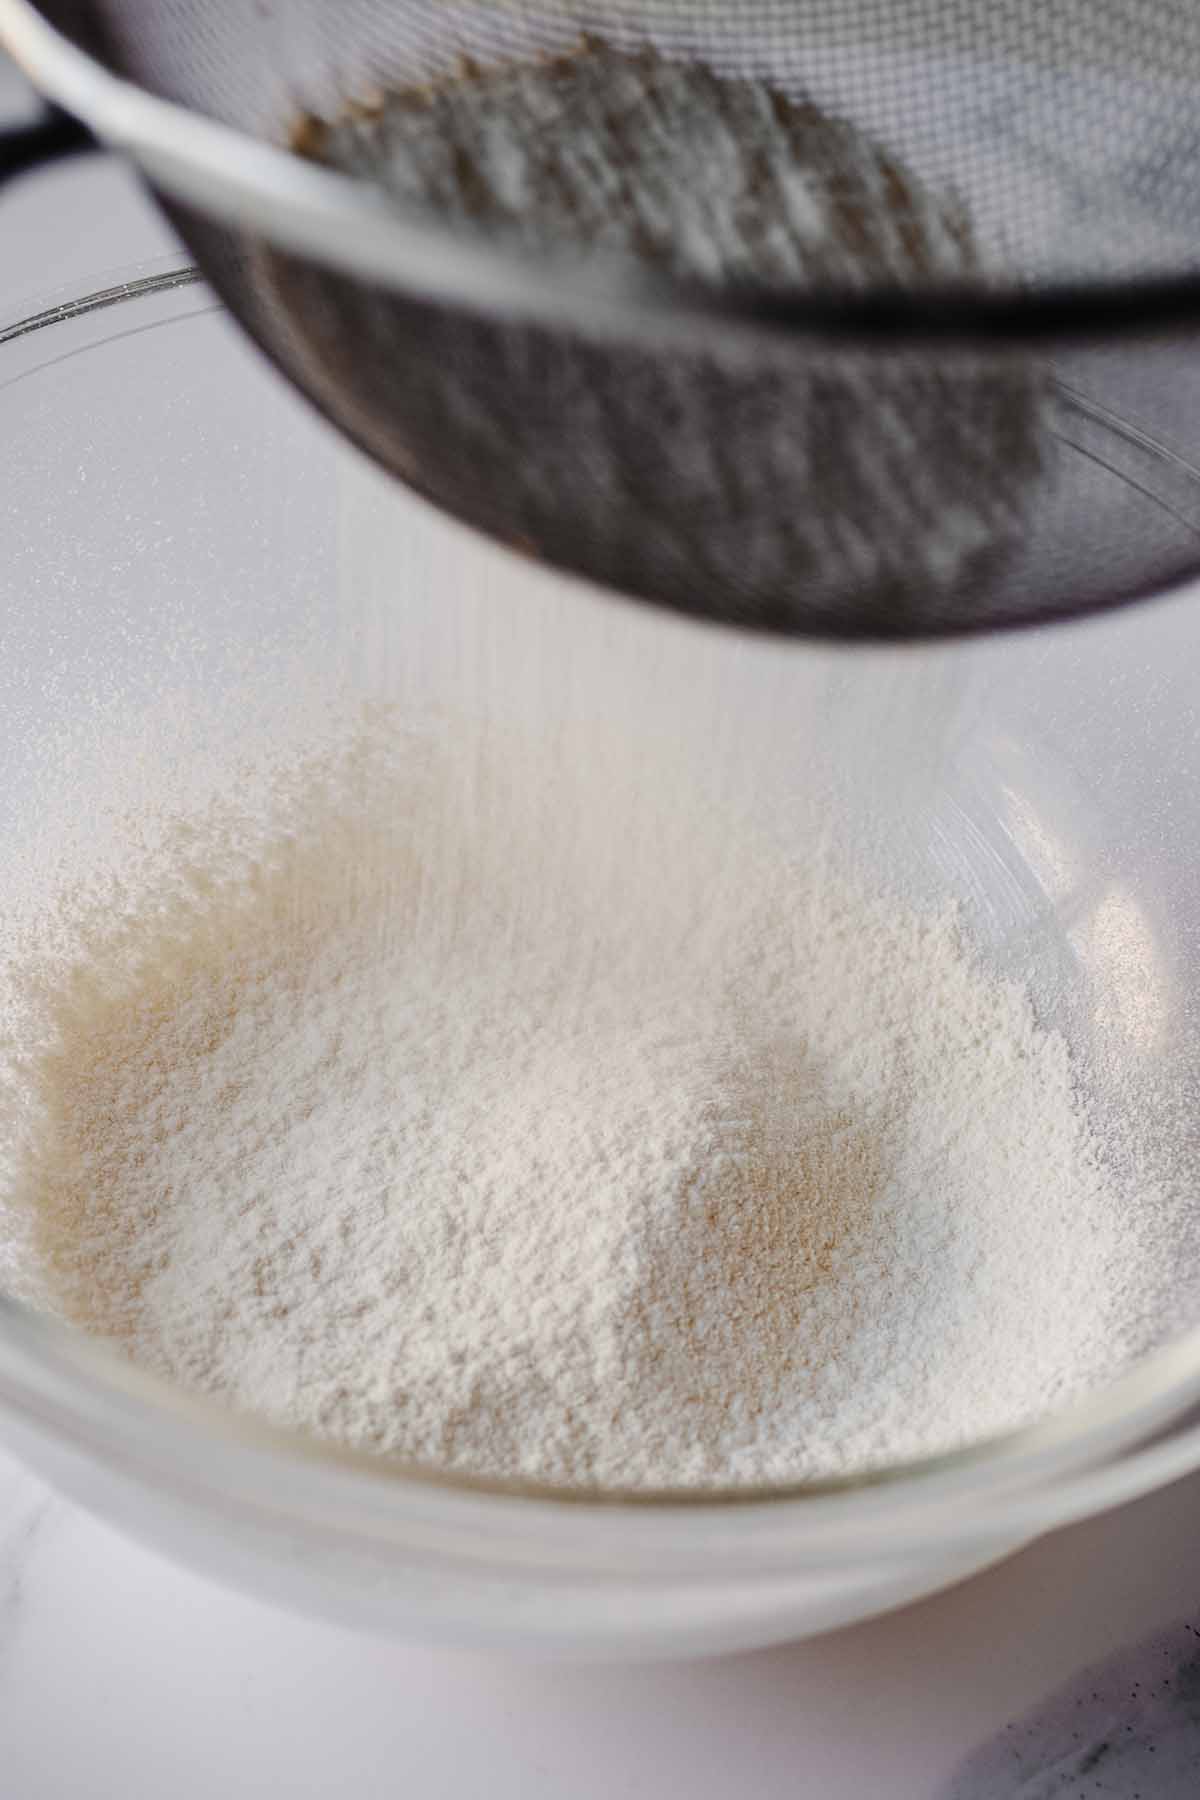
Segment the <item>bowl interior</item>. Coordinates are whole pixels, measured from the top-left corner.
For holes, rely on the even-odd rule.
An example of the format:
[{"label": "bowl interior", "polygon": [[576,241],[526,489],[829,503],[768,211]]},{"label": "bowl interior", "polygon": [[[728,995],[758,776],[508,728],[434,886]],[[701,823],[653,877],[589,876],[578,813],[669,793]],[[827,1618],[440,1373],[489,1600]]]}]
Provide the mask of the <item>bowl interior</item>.
[{"label": "bowl interior", "polygon": [[[159,794],[165,780],[199,796],[232,780],[257,747],[304,740],[316,695],[398,706],[415,718],[478,715],[515,723],[551,754],[572,720],[688,763],[712,803],[798,845],[827,838],[832,817],[840,852],[878,860],[895,891],[924,904],[955,896],[971,939],[990,967],[1028,982],[1041,1020],[1066,1033],[1100,1105],[1136,1119],[1143,1161],[1183,1186],[1196,1151],[1196,994],[1200,969],[1200,914],[1192,873],[1200,847],[1200,815],[1189,803],[1198,740],[1193,675],[1200,615],[1185,596],[1100,622],[947,648],[841,651],[755,642],[612,602],[474,538],[391,485],[328,435],[242,342],[203,287],[153,279],[121,298],[9,339],[0,350],[4,651],[0,664],[0,824],[15,868],[35,868],[47,845],[86,841],[98,810]],[[1181,1206],[1176,1278],[1169,1292],[1147,1294],[1146,1348],[1200,1322],[1192,1224]],[[8,1247],[8,1286],[22,1287],[16,1239]]]}]

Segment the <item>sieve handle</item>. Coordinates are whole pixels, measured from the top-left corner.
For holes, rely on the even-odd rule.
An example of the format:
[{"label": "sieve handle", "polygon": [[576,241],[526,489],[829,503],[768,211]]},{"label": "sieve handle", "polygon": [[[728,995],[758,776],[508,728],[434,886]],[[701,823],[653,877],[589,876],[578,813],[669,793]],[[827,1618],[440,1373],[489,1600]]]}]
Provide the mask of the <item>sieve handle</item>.
[{"label": "sieve handle", "polygon": [[43,166],[47,166],[67,156],[100,148],[97,141],[84,125],[69,114],[48,104],[43,106],[38,117],[27,123],[0,129],[0,189],[10,179]]}]

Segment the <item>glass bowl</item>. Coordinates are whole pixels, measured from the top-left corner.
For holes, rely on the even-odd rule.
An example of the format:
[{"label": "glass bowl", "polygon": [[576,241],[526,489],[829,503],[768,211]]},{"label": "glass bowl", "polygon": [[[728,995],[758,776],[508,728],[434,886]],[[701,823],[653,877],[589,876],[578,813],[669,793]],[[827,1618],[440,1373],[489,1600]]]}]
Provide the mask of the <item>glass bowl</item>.
[{"label": "glass bowl", "polygon": [[[1190,1118],[1200,927],[1192,871],[1200,854],[1200,812],[1191,802],[1199,721],[1194,695],[1200,612],[1188,593],[1103,621],[948,647],[838,650],[752,642],[610,600],[475,538],[384,481],[322,427],[244,343],[192,270],[155,265],[0,322],[0,513],[6,545],[0,667],[0,813],[8,841],[73,796],[49,777],[50,744],[84,756],[114,703],[133,715],[173,690],[210,694],[231,735],[262,727],[235,709],[247,668],[277,668],[283,693],[297,668],[325,664],[348,690],[422,703],[485,690],[519,708],[523,647],[538,642],[542,681],[555,651],[614,670],[673,726],[673,693],[704,697],[714,783],[794,783],[778,725],[816,716],[863,823],[903,845],[916,886],[955,891],[989,960],[1029,978],[1040,1007],[1067,1026],[1082,1007],[1095,1055],[1126,1071],[1132,1095],[1169,1096],[1176,1116]],[[9,1296],[0,1299],[0,1418],[6,1440],[50,1481],[129,1533],[217,1576],[298,1607],[421,1638],[586,1656],[691,1654],[775,1642],[857,1619],[956,1580],[1047,1530],[1142,1492],[1200,1463],[1200,1338],[1183,1299],[1178,1331],[1101,1392],[1023,1430],[926,1462],[788,1489],[611,1496],[454,1479],[320,1446],[185,1396]],[[351,597],[387,586],[386,630],[364,633]]]}]

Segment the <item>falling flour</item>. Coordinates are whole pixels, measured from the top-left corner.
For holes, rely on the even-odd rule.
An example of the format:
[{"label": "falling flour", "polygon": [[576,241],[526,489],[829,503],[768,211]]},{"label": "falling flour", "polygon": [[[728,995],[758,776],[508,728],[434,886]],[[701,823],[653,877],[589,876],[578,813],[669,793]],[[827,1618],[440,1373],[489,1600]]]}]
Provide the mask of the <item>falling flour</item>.
[{"label": "falling flour", "polygon": [[614,832],[603,745],[559,772],[511,730],[406,729],[378,710],[296,763],[244,780],[237,795],[163,827],[135,870],[52,897],[53,931],[25,948],[6,1014],[5,1085],[18,1148],[12,1178],[41,1302],[161,1374],[248,1412],[346,1444],[458,1471],[623,1488],[796,1480],[934,1451],[1019,1423],[1108,1376],[1123,1353],[1119,1287],[1132,1255],[1064,1039],[1039,1025],[1024,989],[983,970],[952,913],[916,911],[827,861],[798,858],[681,789],[634,837]]}]

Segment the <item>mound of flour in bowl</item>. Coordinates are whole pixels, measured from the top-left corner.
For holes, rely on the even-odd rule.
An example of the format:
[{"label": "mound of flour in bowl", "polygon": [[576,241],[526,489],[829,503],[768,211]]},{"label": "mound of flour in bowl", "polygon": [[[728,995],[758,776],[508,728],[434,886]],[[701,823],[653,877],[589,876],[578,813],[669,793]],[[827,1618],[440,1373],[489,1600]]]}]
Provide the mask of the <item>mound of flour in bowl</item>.
[{"label": "mound of flour in bowl", "polygon": [[415,733],[376,711],[294,766],[245,780],[236,798],[164,825],[133,871],[53,896],[54,929],[23,948],[4,1040],[8,1116],[19,1121],[14,1182],[44,1303],[158,1372],[246,1411],[347,1444],[461,1471],[623,1487],[794,1480],[939,1450],[1026,1419],[1108,1375],[1123,1349],[1113,1307],[1126,1245],[1065,1042],[1037,1023],[1027,994],[978,965],[953,915],[912,912],[852,876],[795,860],[681,790],[632,837],[615,843],[598,753],[589,808],[513,734]]}]

